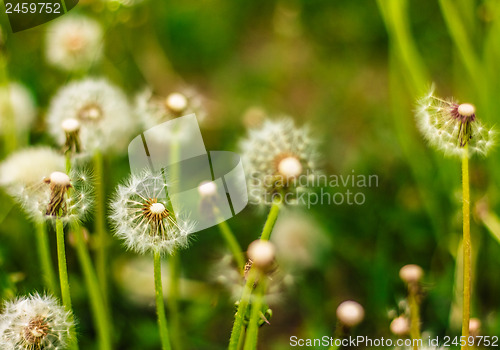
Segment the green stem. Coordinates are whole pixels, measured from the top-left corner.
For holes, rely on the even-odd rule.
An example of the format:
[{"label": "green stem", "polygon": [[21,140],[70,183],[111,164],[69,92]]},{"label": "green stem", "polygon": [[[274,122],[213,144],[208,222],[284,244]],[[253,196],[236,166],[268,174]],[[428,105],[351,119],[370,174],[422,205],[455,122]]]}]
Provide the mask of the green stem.
[{"label": "green stem", "polygon": [[[70,291],[66,259],[64,229],[63,223],[61,219],[57,217],[56,222],[57,252],[58,260],[58,265],[60,284],[62,300],[63,304],[67,311],[71,312],[72,318],[74,314],[72,309],[72,305]],[[78,350],[78,342],[75,333],[75,331],[72,327],[71,332],[72,334],[71,339],[74,339],[72,346],[73,350]]]},{"label": "green stem", "polygon": [[281,200],[279,199],[274,199],[267,219],[260,239],[263,240],[269,240],[273,229],[277,219],[281,206]]},{"label": "green stem", "polygon": [[[462,329],[462,335],[468,341],[469,333],[470,309],[471,287],[471,248],[470,225],[470,203],[469,180],[468,148],[467,144],[464,149],[464,153],[462,159],[462,178],[463,200],[463,306]],[[462,346],[462,350],[467,350],[469,346],[466,340],[466,345]]]},{"label": "green stem", "polygon": [[231,334],[228,350],[238,350],[239,340],[240,342],[240,337],[244,328],[244,320],[249,304],[250,298],[252,291],[256,278],[256,270],[252,267],[249,272],[246,284],[245,284],[242,296],[239,302]]},{"label": "green stem", "polygon": [[110,322],[104,304],[103,296],[99,287],[99,282],[89,254],[88,248],[85,242],[81,225],[74,225],[73,231],[75,236],[77,253],[80,264],[82,268],[86,285],[90,295],[90,302],[95,322],[97,326],[97,332],[100,344],[99,349],[104,350],[108,350],[112,349],[111,333],[110,328]]},{"label": "green stem", "polygon": [[162,350],[170,350],[171,348],[167,323],[163,295],[162,281],[161,274],[161,256],[159,252],[154,252],[154,270],[155,292],[156,305],[157,309],[158,323],[160,335],[162,346]]},{"label": "green stem", "polygon": [[265,276],[261,273],[259,277],[260,277],[252,303],[251,314],[249,324],[247,330],[247,334],[245,340],[244,350],[252,350],[257,349],[258,336],[259,324],[259,320],[261,320],[261,312],[263,304],[264,295],[265,287]]},{"label": "green stem", "polygon": [[51,257],[50,247],[46,224],[46,223],[42,221],[35,224],[36,228],[36,233],[37,245],[42,273],[44,279],[45,285],[50,293],[54,294],[54,295],[58,294],[58,291],[55,273]]},{"label": "green stem", "polygon": [[243,273],[245,262],[244,256],[241,248],[231,229],[226,221],[221,221],[218,225],[220,231],[227,245],[230,249],[237,264],[240,271]]},{"label": "green stem", "polygon": [[170,277],[169,281],[168,306],[169,314],[172,332],[172,336],[171,337],[173,348],[179,350],[181,349],[180,330],[179,304],[178,303],[179,298],[180,262],[180,255],[178,252],[174,252],[170,258],[169,264],[170,272],[169,277]]},{"label": "green stem", "polygon": [[97,275],[101,291],[102,291],[104,304],[107,309],[108,307],[108,270],[107,257],[108,239],[106,231],[106,225],[105,216],[106,210],[105,201],[103,167],[103,158],[100,151],[96,151],[93,159],[95,175],[96,201],[96,207],[95,228],[97,236],[97,242],[98,242],[96,258]]},{"label": "green stem", "polygon": [[[408,287],[408,301],[410,309],[410,337],[412,340],[421,339],[420,330],[420,314],[418,300],[417,301],[418,285],[411,283]],[[418,350],[418,343],[414,342],[413,350]]]}]

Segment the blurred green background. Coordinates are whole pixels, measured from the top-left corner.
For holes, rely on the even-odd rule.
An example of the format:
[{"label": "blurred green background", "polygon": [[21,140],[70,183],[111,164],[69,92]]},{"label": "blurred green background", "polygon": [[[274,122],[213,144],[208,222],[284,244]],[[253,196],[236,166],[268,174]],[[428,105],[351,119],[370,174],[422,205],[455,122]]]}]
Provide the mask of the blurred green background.
[{"label": "blurred green background", "polygon": [[[351,334],[373,337],[394,337],[389,330],[390,321],[402,311],[399,305],[407,293],[397,273],[407,263],[419,264],[425,271],[421,329],[434,336],[458,335],[460,326],[460,301],[455,294],[460,261],[457,257],[461,236],[461,187],[459,162],[428,148],[416,129],[413,113],[415,101],[435,81],[438,95],[476,104],[478,117],[495,126],[499,117],[500,3],[496,1],[451,0],[429,1],[384,0],[377,1],[275,0],[234,1],[218,0],[165,2],[145,0],[133,5],[86,0],[71,11],[98,19],[105,31],[103,60],[94,64],[84,76],[105,76],[132,96],[147,86],[163,96],[186,84],[194,88],[208,100],[207,117],[201,125],[206,149],[235,151],[253,113],[273,116],[290,115],[300,124],[307,123],[319,142],[323,171],[327,174],[347,175],[352,174],[379,175],[379,186],[360,190],[367,196],[364,205],[317,205],[302,209],[326,235],[328,244],[321,240],[321,254],[311,252],[315,264],[293,272],[293,283],[285,285],[278,301],[270,305],[273,310],[271,325],[263,327],[259,334],[259,349],[288,349],[290,335],[306,338],[334,335],[337,322],[335,312],[339,303],[350,298],[364,305],[367,317]],[[186,349],[222,349],[227,346],[235,309],[229,291],[214,282],[214,266],[227,251],[216,227],[198,233],[189,248],[181,252],[182,277],[192,283],[181,304],[181,326]],[[474,218],[472,229],[474,269],[472,315],[481,319],[483,335],[500,335],[500,298],[500,232],[494,227],[498,220],[494,213],[500,208],[498,184],[500,169],[497,151],[484,158],[471,159],[471,186]],[[135,282],[138,274],[152,275],[148,259],[126,252],[116,239],[112,247],[112,303],[114,331],[118,349],[159,349],[153,295]],[[3,13],[3,50],[9,78],[26,83],[36,98],[40,114],[31,129],[30,144],[55,144],[44,132],[45,113],[51,96],[65,83],[80,76],[68,74],[46,64],[43,53],[46,24],[11,35]],[[0,196],[0,259],[3,287],[13,282],[18,295],[43,289],[39,273],[32,225],[20,209],[3,191]],[[75,310],[79,323],[82,349],[94,349],[94,332],[78,261],[69,247],[68,260]],[[258,237],[267,213],[250,206],[229,222],[243,248]],[[125,149],[123,154],[106,158],[106,190],[109,196],[128,173],[128,161]],[[344,189],[326,188],[332,193]]]}]

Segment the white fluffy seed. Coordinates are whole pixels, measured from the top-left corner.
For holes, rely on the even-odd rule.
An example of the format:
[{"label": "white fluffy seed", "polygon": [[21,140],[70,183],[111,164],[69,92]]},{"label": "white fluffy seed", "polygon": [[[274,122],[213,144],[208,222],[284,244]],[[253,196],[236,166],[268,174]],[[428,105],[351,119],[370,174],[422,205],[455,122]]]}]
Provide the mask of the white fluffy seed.
[{"label": "white fluffy seed", "polygon": [[420,281],[424,274],[423,270],[420,266],[413,264],[409,264],[402,267],[399,272],[399,275],[402,280],[407,283],[415,283],[419,281]]},{"label": "white fluffy seed", "polygon": [[70,179],[68,175],[62,172],[52,172],[49,178],[51,184],[61,186],[68,186],[71,184]]},{"label": "white fluffy seed", "polygon": [[160,214],[164,212],[165,210],[165,206],[161,203],[153,203],[150,207],[150,209],[151,213],[156,214]]},{"label": "white fluffy seed", "polygon": [[297,158],[293,157],[286,157],[281,160],[278,165],[278,170],[280,174],[286,177],[295,177],[299,176],[302,172],[302,166],[300,162]]},{"label": "white fluffy seed", "polygon": [[249,258],[253,263],[257,267],[263,269],[267,268],[273,263],[275,256],[275,249],[274,244],[268,241],[256,240],[249,245],[247,252]]},{"label": "white fluffy seed", "polygon": [[349,327],[353,327],[359,324],[363,320],[364,316],[364,310],[362,306],[358,303],[354,301],[343,301],[338,307],[336,311],[337,316],[340,321],[345,325]]},{"label": "white fluffy seed", "polygon": [[215,195],[217,192],[217,186],[215,182],[209,181],[203,181],[198,187],[198,193],[199,193],[201,197],[209,197]]},{"label": "white fluffy seed", "polygon": [[183,111],[187,108],[188,103],[187,99],[183,94],[179,93],[172,93],[166,97],[166,106],[172,111],[176,113],[179,113]]},{"label": "white fluffy seed", "polygon": [[80,128],[80,123],[77,119],[71,118],[67,119],[66,119],[60,124],[64,132],[70,133],[78,131]]},{"label": "white fluffy seed", "polygon": [[463,103],[465,104],[460,104],[458,107],[458,113],[463,116],[468,117],[473,115],[474,113],[475,115],[475,106],[471,104],[467,103]]}]

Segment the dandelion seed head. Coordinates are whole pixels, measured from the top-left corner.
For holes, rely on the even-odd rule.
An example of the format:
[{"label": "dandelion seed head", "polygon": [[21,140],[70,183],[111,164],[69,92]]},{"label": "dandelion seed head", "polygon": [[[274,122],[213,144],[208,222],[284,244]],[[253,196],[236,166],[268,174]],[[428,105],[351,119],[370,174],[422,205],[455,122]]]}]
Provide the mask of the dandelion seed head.
[{"label": "dandelion seed head", "polygon": [[[315,166],[317,157],[316,144],[311,138],[307,127],[296,127],[292,119],[286,118],[275,121],[267,120],[258,128],[249,129],[248,136],[240,145],[243,163],[247,177],[247,185],[251,202],[255,203],[266,204],[272,203],[272,196],[279,194],[287,194],[288,204],[292,203],[294,198],[299,192],[307,190],[307,185],[311,174],[317,173]],[[304,177],[301,182],[299,177]]]},{"label": "dandelion seed head", "polygon": [[494,145],[494,132],[490,133],[476,117],[476,110],[475,106],[469,103],[458,104],[452,100],[446,100],[435,96],[433,86],[428,94],[418,101],[418,105],[416,111],[417,124],[421,132],[431,146],[441,150],[447,155],[454,156],[462,156],[465,151],[465,145],[468,145],[468,154],[477,154],[485,156],[491,149]]},{"label": "dandelion seed head", "polygon": [[127,248],[139,253],[156,252],[163,254],[171,254],[177,250],[187,246],[189,236],[192,232],[195,224],[189,217],[189,213],[183,212],[180,206],[173,203],[165,191],[169,183],[163,175],[146,171],[138,175],[132,175],[125,185],[119,185],[111,205],[112,211],[110,218],[115,228],[115,234],[118,238],[123,239]]},{"label": "dandelion seed head", "polygon": [[102,55],[102,46],[103,32],[100,24],[96,21],[90,18],[79,15],[69,15],[61,18],[51,23],[47,30],[47,35],[45,39],[45,52],[47,61],[52,65],[63,70],[70,71],[74,71],[87,68],[94,62],[99,60]]},{"label": "dandelion seed head", "polygon": [[[12,119],[16,132],[24,132],[30,129],[34,122],[37,112],[35,101],[31,92],[23,85],[17,82],[11,82],[6,86],[0,88],[0,116],[10,116]],[[7,129],[7,126],[4,121],[4,117],[0,118],[0,135],[4,133]]]},{"label": "dandelion seed head", "polygon": [[86,79],[81,81],[73,82],[61,88],[51,101],[48,113],[48,130],[61,146],[66,143],[66,134],[62,123],[69,119],[74,119],[80,124],[79,137],[83,150],[89,152],[96,150],[107,151],[120,151],[126,148],[136,128],[136,124],[131,112],[131,108],[126,97],[121,90],[102,79]]},{"label": "dandelion seed head", "polygon": [[404,266],[400,269],[399,274],[400,278],[407,284],[419,282],[422,278],[424,274],[424,273],[423,269],[419,266],[414,264],[409,264]]},{"label": "dandelion seed head", "polygon": [[349,327],[353,327],[359,324],[364,318],[364,308],[358,303],[354,301],[343,301],[338,307],[336,311],[337,316],[340,322]]},{"label": "dandelion seed head", "polygon": [[0,317],[0,346],[2,349],[31,350],[43,349],[60,350],[66,349],[70,339],[70,330],[73,325],[71,318],[71,314],[62,307],[55,298],[48,296],[42,296],[35,294],[27,297],[21,297],[15,300],[5,303],[3,314]]}]

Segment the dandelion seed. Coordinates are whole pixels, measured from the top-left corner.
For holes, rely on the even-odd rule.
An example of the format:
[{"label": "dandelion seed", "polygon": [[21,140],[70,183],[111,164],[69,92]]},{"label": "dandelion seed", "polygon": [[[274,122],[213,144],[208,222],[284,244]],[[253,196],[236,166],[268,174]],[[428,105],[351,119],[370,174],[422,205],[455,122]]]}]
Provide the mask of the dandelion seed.
[{"label": "dandelion seed", "polygon": [[284,196],[287,200],[287,204],[293,203],[298,193],[304,192],[318,170],[315,169],[316,159],[315,142],[310,138],[308,128],[297,128],[292,119],[283,119],[278,121],[266,120],[259,129],[250,129],[248,138],[241,142],[241,150],[243,162],[248,181],[249,196],[254,203],[267,204],[272,203],[272,197],[276,195]]},{"label": "dandelion seed", "polygon": [[79,123],[79,140],[81,148],[88,153],[96,150],[107,151],[119,151],[125,148],[133,135],[136,125],[131,113],[131,108],[128,103],[126,97],[121,90],[102,79],[88,79],[71,83],[62,88],[51,101],[48,113],[48,130],[62,147],[67,144],[67,131],[68,123],[72,126],[76,126],[75,122],[71,123],[67,120],[74,120]]},{"label": "dandelion seed", "polygon": [[99,23],[93,19],[79,15],[69,15],[57,20],[50,24],[47,30],[45,49],[46,58],[49,63],[58,68],[69,71],[73,71],[85,69],[93,63],[101,58],[102,54],[102,46],[103,32]]},{"label": "dandelion seed", "polygon": [[416,112],[417,123],[419,128],[423,135],[431,145],[443,151],[447,155],[463,156],[465,145],[469,145],[469,153],[477,153],[485,156],[493,146],[495,133],[493,129],[486,129],[479,121],[476,117],[476,109],[474,105],[467,103],[460,104],[450,100],[445,100],[434,96],[434,91],[432,87],[430,92],[418,102],[419,105]]},{"label": "dandelion seed", "polygon": [[3,134],[7,130],[5,125],[2,123],[5,115],[10,115],[15,124],[14,126],[17,133],[21,132],[25,132],[31,128],[36,117],[36,105],[33,97],[30,91],[22,84],[15,82],[10,82],[8,85],[0,88],[0,117],[0,134]]},{"label": "dandelion seed", "polygon": [[110,218],[113,222],[115,227],[115,235],[124,240],[127,247],[140,253],[155,252],[171,254],[179,248],[187,246],[189,235],[192,231],[195,223],[189,219],[189,215],[181,210],[175,211],[171,208],[178,208],[168,197],[166,192],[167,186],[164,176],[146,171],[139,175],[132,175],[125,185],[120,185],[111,205],[113,210]]},{"label": "dandelion seed", "polygon": [[66,349],[70,341],[70,330],[73,326],[71,314],[64,309],[53,297],[35,294],[27,297],[21,297],[13,301],[5,303],[4,311],[0,318],[0,348],[7,350],[35,350],[44,349],[61,350]]}]

